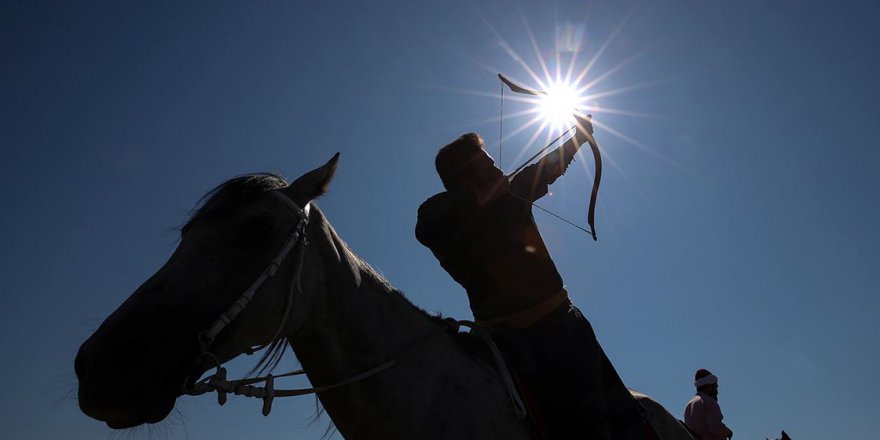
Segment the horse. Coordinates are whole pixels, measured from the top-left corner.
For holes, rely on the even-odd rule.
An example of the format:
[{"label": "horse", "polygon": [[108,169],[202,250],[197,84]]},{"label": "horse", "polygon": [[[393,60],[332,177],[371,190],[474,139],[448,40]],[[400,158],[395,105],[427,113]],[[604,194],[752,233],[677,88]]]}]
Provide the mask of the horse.
[{"label": "horse", "polygon": [[[339,154],[289,184],[276,174],[251,174],[230,179],[207,193],[183,228],[177,248],[161,268],[134,291],[80,347],[73,366],[79,383],[78,400],[81,412],[117,430],[165,420],[181,396],[216,390],[223,401],[227,392],[263,397],[266,415],[274,398],[285,393],[274,389],[271,374],[265,387],[251,386],[252,382],[226,381],[222,364],[257,347],[268,347],[258,366],[270,370],[289,344],[311,384],[327,414],[344,439],[533,439],[536,433],[511,404],[512,395],[489,350],[472,334],[450,330],[449,321],[421,310],[354,253],[338,235],[314,201],[325,193],[336,171]],[[674,417],[649,397],[634,392],[655,432],[663,439],[691,439]],[[206,379],[198,379],[214,368],[218,372]]]}]

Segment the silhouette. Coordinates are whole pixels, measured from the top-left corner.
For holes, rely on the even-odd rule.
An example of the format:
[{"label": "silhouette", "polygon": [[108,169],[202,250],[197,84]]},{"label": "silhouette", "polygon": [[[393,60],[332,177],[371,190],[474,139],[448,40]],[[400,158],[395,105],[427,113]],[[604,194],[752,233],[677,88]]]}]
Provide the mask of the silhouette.
[{"label": "silhouette", "polygon": [[[162,421],[173,408],[178,397],[195,388],[200,375],[256,346],[270,346],[260,364],[269,369],[289,342],[314,386],[337,384],[393,360],[393,366],[367,378],[317,394],[342,436],[354,439],[526,439],[534,437],[526,421],[517,419],[495,367],[484,359],[485,346],[469,334],[448,332],[446,322],[417,308],[347,247],[313,201],[325,192],[335,172],[338,155],[324,165],[308,172],[289,185],[281,177],[267,173],[230,179],[207,194],[201,207],[183,228],[181,242],[166,263],[123,302],[81,346],[75,361],[81,411],[115,429]],[[665,439],[691,438],[668,412],[648,397],[637,394],[654,429]],[[283,254],[275,273],[259,285],[249,303],[215,335],[208,338],[221,315],[228,316],[245,292],[273,267],[269,262]],[[280,252],[301,227],[303,234],[288,253]]]},{"label": "silhouette", "polygon": [[706,369],[699,369],[695,374],[695,385],[697,393],[687,404],[684,413],[684,422],[687,427],[699,440],[721,440],[733,438],[733,431],[723,423],[723,416],[718,401],[718,378]]}]

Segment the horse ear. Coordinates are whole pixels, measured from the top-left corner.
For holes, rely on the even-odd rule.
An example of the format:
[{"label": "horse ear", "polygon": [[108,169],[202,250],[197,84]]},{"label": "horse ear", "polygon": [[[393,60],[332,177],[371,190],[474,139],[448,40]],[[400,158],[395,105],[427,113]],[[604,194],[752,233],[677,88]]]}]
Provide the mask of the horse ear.
[{"label": "horse ear", "polygon": [[304,204],[326,193],[327,189],[335,174],[339,155],[338,151],[327,163],[299,177],[286,188],[281,191],[293,199],[301,202]]}]

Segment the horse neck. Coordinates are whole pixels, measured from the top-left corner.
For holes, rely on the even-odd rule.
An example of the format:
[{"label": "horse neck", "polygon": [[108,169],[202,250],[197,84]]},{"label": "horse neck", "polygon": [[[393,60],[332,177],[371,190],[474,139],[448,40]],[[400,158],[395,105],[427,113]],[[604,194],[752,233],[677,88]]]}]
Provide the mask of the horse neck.
[{"label": "horse neck", "polygon": [[310,228],[310,255],[315,259],[306,263],[310,273],[303,277],[304,288],[317,296],[302,327],[288,339],[314,387],[338,383],[394,359],[400,360],[394,367],[368,379],[318,394],[321,402],[341,434],[348,438],[487,438],[512,440],[530,438],[528,428],[514,417],[508,405],[506,392],[493,371],[476,362],[459,347],[457,339],[443,332],[443,324],[414,306],[352,253],[325,221],[321,228]]},{"label": "horse neck", "polygon": [[326,385],[341,381],[386,362],[429,335],[437,332],[441,324],[413,305],[353,253],[318,212],[319,223],[309,236],[310,257],[316,259],[310,264],[312,285],[308,287],[316,297],[306,322],[302,328],[289,338],[298,358],[314,385]]}]

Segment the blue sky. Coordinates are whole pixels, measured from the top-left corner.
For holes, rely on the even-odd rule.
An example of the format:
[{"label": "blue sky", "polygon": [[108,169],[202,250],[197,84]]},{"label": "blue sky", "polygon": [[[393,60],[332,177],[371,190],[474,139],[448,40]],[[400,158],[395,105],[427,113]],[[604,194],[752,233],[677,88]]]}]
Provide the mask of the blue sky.
[{"label": "blue sky", "polygon": [[[333,187],[319,203],[342,237],[421,308],[469,319],[466,296],[412,236],[417,206],[442,188],[432,169],[435,150],[467,130],[482,132],[492,154],[498,153],[498,71],[528,82],[529,75],[500,42],[515,50],[526,65],[540,69],[528,32],[532,31],[541,56],[552,60],[558,28],[583,30],[576,66],[580,70],[605,46],[586,80],[613,70],[593,91],[613,92],[595,99],[596,136],[606,152],[606,170],[596,216],[599,241],[538,211],[538,223],[576,304],[585,312],[626,384],[655,397],[677,416],[691,395],[694,370],[707,367],[720,377],[722,409],[737,439],[763,439],[784,429],[796,439],[869,438],[875,433],[876,381],[880,265],[877,152],[873,129],[880,114],[880,63],[874,19],[880,11],[870,2],[725,2],[719,1],[519,3],[488,1],[372,2],[367,6],[328,2],[4,2],[0,6],[0,122],[0,184],[4,213],[0,218],[2,294],[0,432],[8,439],[112,439],[111,430],[77,411],[72,360],[81,341],[174,251],[179,226],[202,194],[228,177],[254,171],[280,171],[292,179],[341,151],[341,163]],[[179,400],[177,415],[165,424],[138,432],[174,438],[320,438],[328,417],[308,425],[316,410],[312,398],[277,403],[270,418],[259,416],[259,403],[236,398],[221,408],[208,396]],[[585,222],[592,161],[585,155],[555,186],[542,205],[570,219]],[[526,144],[528,132],[505,139],[505,168],[513,169],[512,152]],[[514,117],[504,122],[508,134],[527,119]],[[511,114],[528,106],[507,100],[504,109]]]}]

